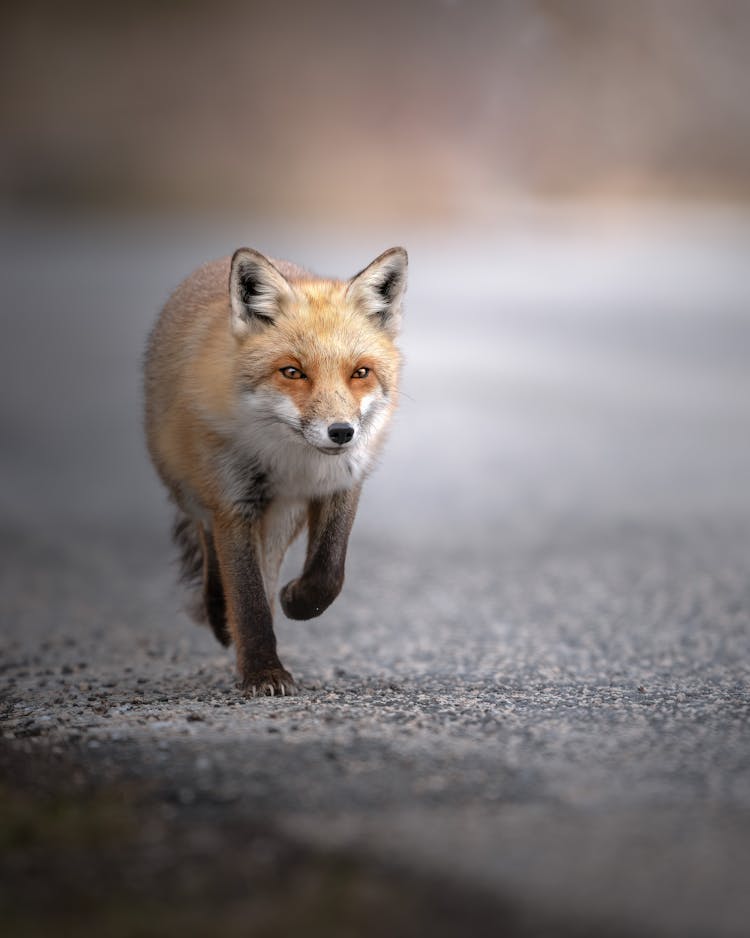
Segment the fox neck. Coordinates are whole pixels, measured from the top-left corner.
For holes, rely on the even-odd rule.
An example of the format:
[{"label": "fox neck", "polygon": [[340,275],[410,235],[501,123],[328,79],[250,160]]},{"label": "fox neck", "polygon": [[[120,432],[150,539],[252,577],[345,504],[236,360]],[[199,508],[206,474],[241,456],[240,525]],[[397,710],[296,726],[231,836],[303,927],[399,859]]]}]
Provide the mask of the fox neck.
[{"label": "fox neck", "polygon": [[362,481],[374,463],[377,441],[385,419],[358,443],[334,455],[323,453],[311,446],[289,427],[279,423],[269,425],[261,413],[219,428],[225,443],[219,461],[224,497],[229,503],[248,499],[248,488],[262,491],[266,501],[278,498],[313,499],[353,488]]}]

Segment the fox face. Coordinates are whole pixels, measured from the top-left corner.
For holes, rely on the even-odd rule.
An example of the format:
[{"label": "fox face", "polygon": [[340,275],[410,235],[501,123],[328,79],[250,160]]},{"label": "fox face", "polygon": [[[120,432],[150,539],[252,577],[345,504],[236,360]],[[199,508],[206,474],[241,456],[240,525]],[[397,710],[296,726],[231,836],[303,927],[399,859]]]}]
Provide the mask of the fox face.
[{"label": "fox face", "polygon": [[254,250],[240,248],[232,259],[230,279],[231,326],[237,345],[234,396],[235,431],[276,479],[283,479],[284,488],[304,489],[306,494],[321,494],[357,482],[372,464],[379,440],[396,401],[400,359],[396,344],[406,277],[407,255],[400,247],[386,252],[348,282],[283,275],[283,265],[276,266]]}]

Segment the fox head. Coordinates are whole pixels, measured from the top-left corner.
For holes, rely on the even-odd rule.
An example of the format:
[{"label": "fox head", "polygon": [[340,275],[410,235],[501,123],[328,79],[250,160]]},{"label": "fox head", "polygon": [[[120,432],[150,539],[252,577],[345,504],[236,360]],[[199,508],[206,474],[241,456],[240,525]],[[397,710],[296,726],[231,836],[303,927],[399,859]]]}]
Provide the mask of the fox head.
[{"label": "fox head", "polygon": [[231,327],[237,347],[235,385],[241,401],[241,410],[254,427],[253,434],[268,434],[268,445],[278,447],[286,442],[312,448],[330,459],[371,450],[395,405],[400,359],[395,343],[400,324],[402,301],[406,285],[407,253],[398,246],[385,252],[348,281],[321,279],[274,263],[255,250],[242,247],[233,254],[230,272]]}]

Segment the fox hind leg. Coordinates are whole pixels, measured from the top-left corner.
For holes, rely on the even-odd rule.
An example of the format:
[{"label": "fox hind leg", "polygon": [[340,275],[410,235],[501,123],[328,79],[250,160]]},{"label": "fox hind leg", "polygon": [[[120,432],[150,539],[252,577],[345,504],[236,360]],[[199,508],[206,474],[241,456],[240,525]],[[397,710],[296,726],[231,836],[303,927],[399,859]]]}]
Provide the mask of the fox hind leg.
[{"label": "fox hind leg", "polygon": [[202,550],[196,523],[179,509],[176,514],[172,529],[172,538],[179,552],[180,578],[184,584],[196,586],[200,581],[203,563]]},{"label": "fox hind leg", "polygon": [[197,622],[209,624],[219,642],[226,647],[231,642],[226,620],[226,603],[212,535],[210,531],[183,513],[178,511],[172,530],[173,539],[179,551],[180,580],[194,590],[194,596],[187,610]]},{"label": "fox hind leg", "polygon": [[218,641],[226,647],[230,644],[230,635],[227,620],[226,600],[212,533],[201,524],[199,528],[203,555],[203,602],[207,619]]}]

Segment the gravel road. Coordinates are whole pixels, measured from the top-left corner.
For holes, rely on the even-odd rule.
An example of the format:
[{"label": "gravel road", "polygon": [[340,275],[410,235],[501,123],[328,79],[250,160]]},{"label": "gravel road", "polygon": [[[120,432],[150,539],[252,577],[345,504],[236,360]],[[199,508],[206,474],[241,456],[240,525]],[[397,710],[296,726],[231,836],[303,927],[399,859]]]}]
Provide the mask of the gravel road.
[{"label": "gravel road", "polygon": [[[226,934],[353,933],[558,935],[745,936],[750,915],[750,497],[750,284],[747,275],[750,221],[735,215],[682,215],[604,224],[590,217],[518,215],[486,232],[354,232],[345,242],[328,232],[136,222],[79,224],[15,218],[0,227],[4,273],[0,488],[2,760],[6,801],[3,909],[19,935],[38,935],[64,907],[78,934],[212,934],[206,916]],[[191,266],[245,243],[331,273],[352,273],[389,244],[401,242],[411,253],[404,398],[381,466],[366,487],[352,542],[344,594],[314,622],[277,624],[282,659],[303,686],[298,698],[245,700],[237,691],[231,655],[184,615],[168,536],[169,512],[145,455],[139,424],[139,357],[157,306]],[[57,797],[102,820],[81,861],[83,818],[61,834],[44,807]],[[129,930],[99,900],[111,888],[106,866],[148,923]],[[136,844],[128,854],[103,803],[135,810]],[[213,870],[225,886],[192,892],[178,876]],[[182,902],[191,910],[190,928],[175,918]],[[32,887],[34,870],[46,874],[46,893]],[[286,563],[290,576],[301,562],[299,546]],[[143,877],[157,856],[162,879]],[[156,893],[170,901],[149,919]],[[235,910],[240,919],[217,919],[217,908]]]}]

